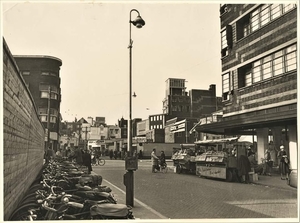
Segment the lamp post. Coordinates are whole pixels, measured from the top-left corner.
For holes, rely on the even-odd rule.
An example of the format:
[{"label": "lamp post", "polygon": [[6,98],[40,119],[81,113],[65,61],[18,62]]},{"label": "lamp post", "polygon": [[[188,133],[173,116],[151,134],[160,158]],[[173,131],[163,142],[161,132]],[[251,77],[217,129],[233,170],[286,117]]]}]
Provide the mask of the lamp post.
[{"label": "lamp post", "polygon": [[47,112],[47,133],[46,131],[47,136],[45,137],[47,137],[46,150],[50,147],[50,128],[49,130],[50,126],[50,119],[51,115],[50,117],[51,96],[51,87],[49,84],[48,91],[48,97]]},{"label": "lamp post", "polygon": [[[133,9],[130,11],[129,30],[129,47],[128,45],[129,51],[129,114],[128,129],[127,150],[129,157],[133,157],[132,142],[132,91],[132,49],[133,41],[131,38],[131,24],[132,24],[138,28],[142,28],[145,24],[145,21],[141,18],[140,14],[137,9]],[[126,204],[132,206],[134,206],[134,190],[133,169],[129,168],[127,168],[126,179]],[[132,21],[131,18],[131,14],[134,10],[138,15],[136,19]]]}]

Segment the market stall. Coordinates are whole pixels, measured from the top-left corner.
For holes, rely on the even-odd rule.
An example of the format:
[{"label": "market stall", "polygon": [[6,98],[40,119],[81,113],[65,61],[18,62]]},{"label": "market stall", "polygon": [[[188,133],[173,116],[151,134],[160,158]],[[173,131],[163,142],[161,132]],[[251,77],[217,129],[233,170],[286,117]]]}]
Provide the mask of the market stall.
[{"label": "market stall", "polygon": [[214,140],[198,141],[194,143],[204,150],[204,152],[196,156],[195,160],[196,164],[196,174],[200,177],[205,177],[223,179],[227,181],[234,181],[236,178],[237,170],[237,166],[238,160],[240,155],[246,155],[247,149],[252,143],[250,142],[238,142],[239,137],[235,137],[233,138],[227,138]]},{"label": "market stall", "polygon": [[171,158],[173,160],[173,164],[175,167],[175,172],[178,173],[186,172],[195,173],[196,169],[196,165],[195,158],[196,158],[195,153],[195,144],[180,144],[181,148],[174,148],[174,152]]}]

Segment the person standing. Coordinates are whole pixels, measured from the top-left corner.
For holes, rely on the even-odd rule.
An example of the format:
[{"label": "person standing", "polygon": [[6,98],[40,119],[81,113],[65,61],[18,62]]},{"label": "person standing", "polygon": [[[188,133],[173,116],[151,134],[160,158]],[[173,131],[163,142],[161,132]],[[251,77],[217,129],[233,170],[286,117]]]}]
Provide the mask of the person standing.
[{"label": "person standing", "polygon": [[273,161],[271,159],[271,155],[269,149],[266,149],[265,153],[264,162],[263,173],[261,174],[266,175],[272,176],[271,175],[273,163]]},{"label": "person standing", "polygon": [[83,164],[82,153],[81,149],[80,148],[76,148],[74,152],[74,156],[76,160],[76,162],[78,165],[82,165]]},{"label": "person standing", "polygon": [[244,183],[249,183],[249,173],[251,170],[251,165],[249,160],[247,156],[245,155],[241,155],[238,160],[237,166],[238,172],[238,176],[241,182]]},{"label": "person standing", "polygon": [[287,179],[288,181],[290,171],[289,166],[289,160],[287,156],[285,149],[284,151],[284,146],[280,146],[280,151],[278,153],[278,159],[280,159],[279,164],[279,170],[281,175],[281,179],[283,180]]},{"label": "person standing", "polygon": [[89,150],[85,149],[82,155],[82,161],[83,165],[87,167],[88,171],[88,174],[90,174],[92,170],[91,161],[91,154],[87,151]]},{"label": "person standing", "polygon": [[158,161],[159,159],[156,155],[156,149],[154,148],[151,154],[152,168],[152,173],[155,173],[155,169],[158,170],[159,170]]}]

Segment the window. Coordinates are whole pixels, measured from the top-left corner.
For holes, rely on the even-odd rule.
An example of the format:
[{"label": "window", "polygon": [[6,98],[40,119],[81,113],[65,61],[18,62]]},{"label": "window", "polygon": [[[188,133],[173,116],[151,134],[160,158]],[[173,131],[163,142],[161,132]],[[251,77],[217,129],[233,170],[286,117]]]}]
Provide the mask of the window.
[{"label": "window", "polygon": [[278,52],[274,54],[273,68],[274,70],[274,76],[281,74],[284,72],[283,65],[284,65],[283,60],[283,51],[278,51]]},{"label": "window", "polygon": [[260,15],[261,17],[261,26],[262,26],[270,22],[270,5],[266,5],[262,6]]},{"label": "window", "polygon": [[267,56],[269,57],[266,57],[263,59],[262,70],[263,79],[266,79],[272,76],[271,67],[272,61],[270,60],[272,60],[271,56]]},{"label": "window", "polygon": [[21,71],[21,74],[26,76],[29,75],[30,75],[30,71]]},{"label": "window", "polygon": [[221,53],[221,57],[227,56],[228,54],[228,49],[226,35],[226,29],[222,31],[221,34],[221,49],[222,49]]},{"label": "window", "polygon": [[258,62],[253,63],[253,69],[252,73],[253,77],[253,81],[254,83],[260,81],[261,79],[261,71],[260,73],[261,69],[261,61],[256,61]]},{"label": "window", "polygon": [[295,44],[291,46],[286,49],[286,58],[285,56],[286,68],[287,70],[285,71],[290,71],[296,69],[296,63],[297,59],[296,54],[296,44]]},{"label": "window", "polygon": [[279,17],[281,13],[281,5],[277,4],[272,4],[271,7],[271,20],[275,19]]},{"label": "window", "polygon": [[229,82],[230,80],[229,73],[227,73],[223,75],[222,78],[223,95],[223,100],[228,100],[229,98],[228,99],[228,95],[230,88],[230,82]]},{"label": "window", "polygon": [[55,72],[43,71],[42,70],[41,75],[48,76],[57,76],[57,74]]}]

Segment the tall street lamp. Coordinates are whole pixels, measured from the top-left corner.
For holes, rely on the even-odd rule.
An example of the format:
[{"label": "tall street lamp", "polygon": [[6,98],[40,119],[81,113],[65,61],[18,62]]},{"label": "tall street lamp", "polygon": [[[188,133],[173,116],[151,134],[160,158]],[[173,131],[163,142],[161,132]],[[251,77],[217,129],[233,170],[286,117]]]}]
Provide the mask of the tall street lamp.
[{"label": "tall street lamp", "polygon": [[[138,28],[142,28],[145,24],[145,21],[141,18],[140,14],[137,9],[132,9],[130,12],[129,29],[129,44],[128,49],[129,47],[129,112],[128,131],[127,150],[129,157],[128,161],[129,160],[131,159],[129,158],[134,158],[133,156],[132,143],[132,92],[132,49],[133,41],[131,38],[131,24],[132,24]],[[134,168],[133,168],[129,165],[130,161],[125,164],[127,171],[125,175],[124,182],[126,186],[126,204],[132,206],[134,206],[134,200],[133,185],[134,187],[133,172]],[[132,21],[131,18],[131,14],[134,10],[138,15],[136,19]]]}]

